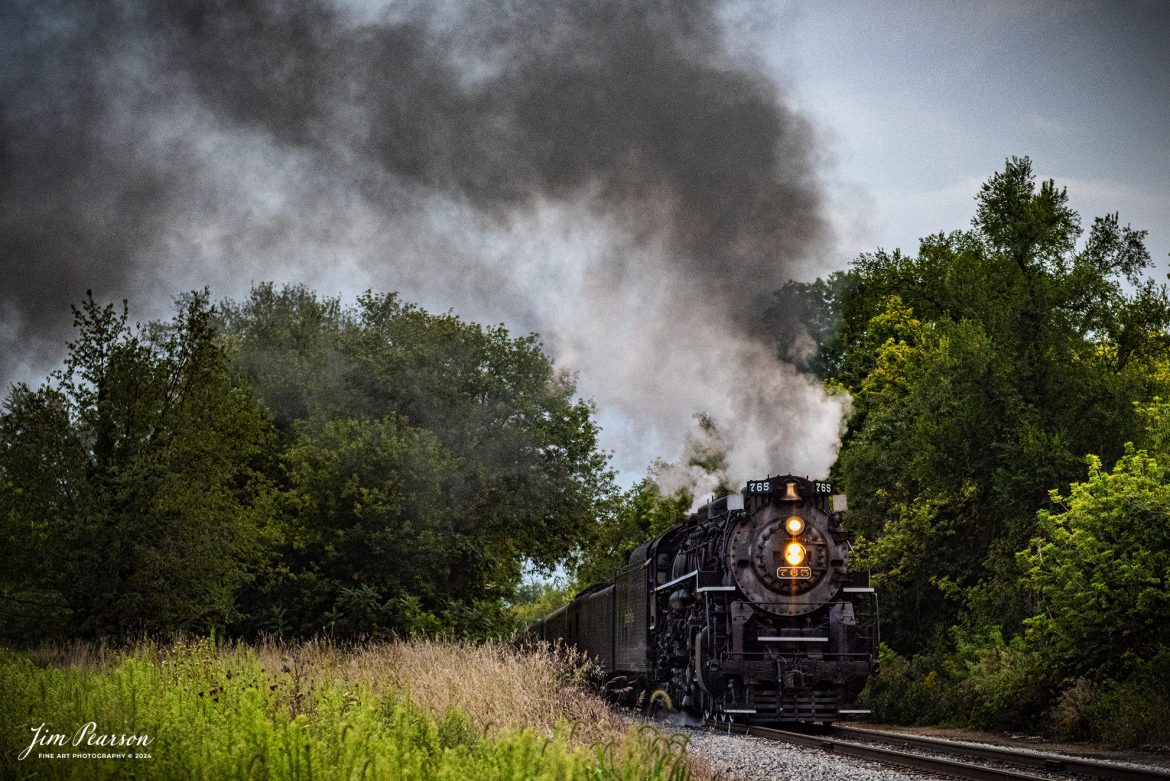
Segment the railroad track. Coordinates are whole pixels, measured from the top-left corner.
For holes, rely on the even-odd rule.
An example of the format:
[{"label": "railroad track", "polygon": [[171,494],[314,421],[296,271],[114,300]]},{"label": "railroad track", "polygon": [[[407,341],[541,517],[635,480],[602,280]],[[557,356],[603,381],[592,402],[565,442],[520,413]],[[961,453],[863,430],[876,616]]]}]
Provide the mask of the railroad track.
[{"label": "railroad track", "polygon": [[[729,731],[819,748],[836,754],[861,758],[886,764],[975,781],[1051,781],[1055,778],[1093,778],[1114,781],[1169,781],[1170,772],[1152,768],[1133,768],[1102,761],[967,743],[852,727],[834,727],[827,734],[819,735],[723,722],[709,722],[710,726],[720,731]],[[916,753],[907,749],[930,752],[929,754]]]}]

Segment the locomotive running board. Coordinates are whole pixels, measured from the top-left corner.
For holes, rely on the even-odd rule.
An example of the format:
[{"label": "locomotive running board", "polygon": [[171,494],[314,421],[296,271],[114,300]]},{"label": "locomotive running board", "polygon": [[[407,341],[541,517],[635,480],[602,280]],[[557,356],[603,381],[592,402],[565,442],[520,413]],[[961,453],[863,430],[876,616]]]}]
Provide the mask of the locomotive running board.
[{"label": "locomotive running board", "polygon": [[794,637],[772,636],[761,636],[756,639],[762,642],[829,642],[829,637]]},{"label": "locomotive running board", "polygon": [[691,572],[674,579],[666,583],[656,587],[654,591],[660,591],[678,584],[692,577],[697,577],[699,570],[695,570]]},{"label": "locomotive running board", "polygon": [[[664,590],[678,585],[692,578],[695,578],[697,587],[700,581],[700,570],[695,570],[654,588],[656,592]],[[716,591],[736,591],[736,586],[710,585],[695,588],[697,593]]]}]

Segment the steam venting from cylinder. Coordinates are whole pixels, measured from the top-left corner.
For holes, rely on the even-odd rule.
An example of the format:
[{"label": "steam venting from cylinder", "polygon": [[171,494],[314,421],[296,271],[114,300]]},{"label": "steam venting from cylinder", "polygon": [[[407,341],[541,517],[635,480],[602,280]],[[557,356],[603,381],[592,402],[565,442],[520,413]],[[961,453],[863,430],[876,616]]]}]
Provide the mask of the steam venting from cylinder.
[{"label": "steam venting from cylinder", "polygon": [[723,472],[733,481],[779,469],[823,475],[833,459],[844,404],[777,357],[769,295],[789,278],[822,270],[829,246],[814,133],[757,64],[728,45],[725,8],[715,3],[606,0],[559,4],[529,0],[383,6],[324,0],[179,0],[167,3],[17,0],[0,7],[0,381],[31,379],[57,361],[69,331],[68,306],[92,287],[99,300],[129,298],[140,318],[165,315],[176,292],[209,285],[217,295],[241,296],[257,280],[301,281],[325,293],[393,288],[426,306],[541,333],[560,367],[577,373],[581,392],[595,399],[619,467],[640,471],[654,455],[681,453],[692,416],[702,411],[714,426],[691,425],[691,442],[723,448]]}]

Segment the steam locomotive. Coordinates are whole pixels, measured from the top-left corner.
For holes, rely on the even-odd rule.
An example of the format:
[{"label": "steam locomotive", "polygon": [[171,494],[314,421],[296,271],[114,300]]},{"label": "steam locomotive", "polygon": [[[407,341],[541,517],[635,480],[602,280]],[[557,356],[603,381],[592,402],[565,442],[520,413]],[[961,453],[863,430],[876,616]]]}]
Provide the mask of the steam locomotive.
[{"label": "steam locomotive", "polygon": [[830,483],[787,475],[749,481],[743,491],[705,504],[682,523],[638,547],[613,581],[590,586],[568,604],[529,627],[530,636],[569,644],[592,656],[612,688],[637,693],[666,692],[672,705],[706,717],[754,722],[831,722],[868,711],[856,703],[870,673],[876,670],[877,604],[867,574],[848,571],[849,539],[842,525],[845,496],[833,496]]}]

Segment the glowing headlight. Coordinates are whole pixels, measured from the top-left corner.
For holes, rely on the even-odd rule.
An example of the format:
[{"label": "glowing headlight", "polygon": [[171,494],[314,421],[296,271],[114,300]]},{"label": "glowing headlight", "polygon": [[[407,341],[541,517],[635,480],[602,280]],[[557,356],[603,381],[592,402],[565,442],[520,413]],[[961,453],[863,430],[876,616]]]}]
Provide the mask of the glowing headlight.
[{"label": "glowing headlight", "polygon": [[795,541],[787,544],[784,549],[784,560],[791,566],[796,566],[800,565],[804,562],[806,555],[806,551],[803,545]]},{"label": "glowing headlight", "polygon": [[789,534],[795,536],[799,535],[804,531],[805,523],[799,516],[792,516],[787,519],[785,523],[785,527]]}]

